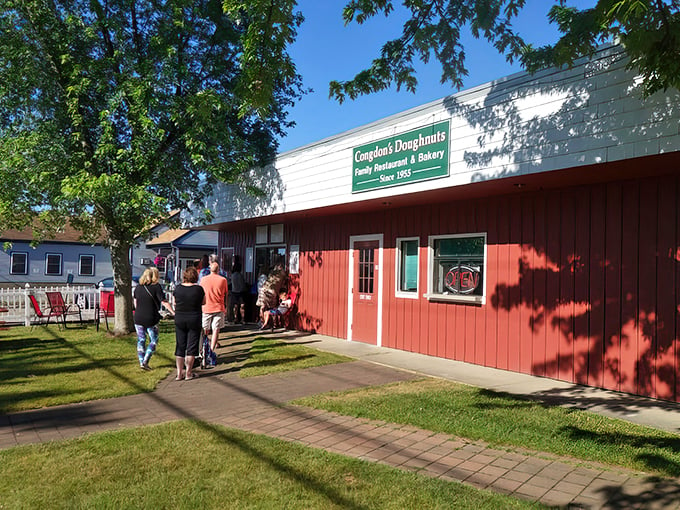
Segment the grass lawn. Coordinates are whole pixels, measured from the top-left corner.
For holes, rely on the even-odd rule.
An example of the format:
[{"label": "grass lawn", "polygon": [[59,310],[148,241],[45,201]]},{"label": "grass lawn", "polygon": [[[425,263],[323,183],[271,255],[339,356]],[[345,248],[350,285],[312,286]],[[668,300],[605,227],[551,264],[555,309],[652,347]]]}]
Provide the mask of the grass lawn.
[{"label": "grass lawn", "polygon": [[240,377],[250,377],[264,375],[277,372],[282,372],[351,361],[351,358],[310,348],[303,345],[289,344],[281,340],[258,338],[254,340],[249,352],[249,358],[241,367],[239,373]]},{"label": "grass lawn", "polygon": [[308,509],[496,509],[544,508],[539,505],[453,483],[435,479],[274,439],[199,422],[183,421],[166,424],[98,434],[75,440],[19,447],[0,452],[0,509],[24,508],[207,509],[273,508]]},{"label": "grass lawn", "polygon": [[[97,332],[93,326],[61,330],[56,326],[30,328],[14,327],[0,330],[0,413],[5,413],[152,391],[175,367],[174,350],[175,346],[174,325],[173,321],[162,321],[160,327],[160,336],[157,350],[150,363],[154,370],[150,372],[141,371],[138,366],[136,351],[136,335],[114,338],[104,330]],[[291,345],[278,340],[258,338],[248,350],[248,357],[241,365],[240,376],[248,377],[350,361],[351,358],[323,352],[300,345]]]},{"label": "grass lawn", "polygon": [[537,402],[473,387],[435,379],[417,381],[316,396],[295,400],[295,404],[333,411],[339,414],[413,425],[424,429],[487,442],[497,446],[515,446],[593,461],[675,477],[680,476],[680,436],[587,412],[543,405]]},{"label": "grass lawn", "polygon": [[12,327],[0,330],[0,413],[4,413],[69,403],[133,394],[153,390],[159,381],[165,377],[174,366],[174,324],[163,322],[157,350],[150,363],[154,370],[149,372],[140,371],[137,359],[135,334],[120,338],[109,337],[105,329],[97,332],[92,324],[83,329],[75,328],[60,330],[55,326],[29,328],[23,327]]}]

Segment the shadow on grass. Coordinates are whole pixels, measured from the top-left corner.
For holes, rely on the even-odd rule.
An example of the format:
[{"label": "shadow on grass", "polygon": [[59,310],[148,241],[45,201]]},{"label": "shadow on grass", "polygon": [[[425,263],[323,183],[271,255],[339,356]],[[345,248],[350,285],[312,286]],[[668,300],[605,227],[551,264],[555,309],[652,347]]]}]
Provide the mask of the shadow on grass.
[{"label": "shadow on grass", "polygon": [[[31,377],[49,376],[55,374],[55,368],[45,367],[38,370],[30,361],[21,363],[14,367],[8,370],[0,369],[0,380],[5,384],[12,384],[11,379]],[[57,369],[60,374],[73,374],[94,369],[104,369],[111,370],[122,364],[120,358],[103,358],[95,361],[83,360],[77,364],[69,366],[62,366]],[[59,362],[83,358],[72,357],[70,358],[64,357],[42,360],[43,364],[48,363],[56,366]]]},{"label": "shadow on grass", "polygon": [[[567,426],[562,428],[571,441],[587,441],[605,446],[611,446],[616,447],[622,444],[641,449],[646,448],[669,449],[676,453],[680,453],[680,437],[676,438],[663,438],[632,434],[624,434],[618,433],[614,434],[590,431],[574,426]],[[650,469],[676,477],[680,477],[680,463],[667,458],[663,456],[645,453],[641,453],[635,458]]]},{"label": "shadow on grass", "polygon": [[[287,365],[296,363],[303,360],[312,358],[316,357],[312,354],[308,354],[284,359],[276,360],[264,360],[250,363],[246,363],[241,366],[240,370],[259,368],[268,367],[275,367]],[[262,375],[268,375],[267,373]]]},{"label": "shadow on grass", "polygon": [[[226,444],[230,444],[239,448],[247,454],[269,464],[283,476],[302,484],[325,498],[332,504],[354,510],[361,510],[367,507],[344,496],[333,488],[321,483],[316,479],[283,463],[273,455],[268,455],[253,448],[249,443],[225,434],[219,427],[203,421],[193,413],[173,400],[162,396],[158,392],[149,395],[177,418],[191,419],[196,421],[201,427],[210,432]],[[27,412],[13,413],[0,420],[0,432],[8,425],[13,431],[25,427],[36,430],[49,430],[58,427],[76,427],[86,430],[99,430],[100,426],[109,424],[114,425],[120,423],[120,418],[114,413],[98,412],[94,406],[84,404],[41,409]],[[74,344],[56,335],[50,341],[67,347],[87,361],[91,367],[101,368],[135,388],[141,393],[145,391],[139,384],[111,366],[94,358]],[[252,392],[246,392],[249,397],[271,405],[278,405],[263,395]]]},{"label": "shadow on grass", "polygon": [[[557,434],[572,442],[594,443],[604,447],[612,447],[616,448],[624,445],[639,449],[652,448],[663,450],[669,450],[675,454],[680,454],[680,437],[658,437],[647,435],[623,433],[611,433],[588,430],[575,425],[564,425],[556,430]],[[554,408],[561,408],[571,412],[587,411],[587,409],[576,408],[571,405],[565,406],[565,397],[551,398],[547,402],[532,395],[522,397],[512,394],[483,389],[479,389],[478,393],[489,401],[475,404],[475,408],[485,411],[509,411],[523,408],[530,410],[538,406],[545,409]],[[680,477],[680,463],[661,455],[641,453],[635,457],[647,469],[676,477]]]},{"label": "shadow on grass", "polygon": [[[179,383],[168,393],[156,392],[144,397],[152,399],[165,411],[160,421],[183,418],[196,420],[204,428],[226,444],[234,445],[249,455],[268,464],[283,476],[306,486],[337,506],[352,509],[362,509],[366,506],[345,496],[315,478],[281,462],[276,456],[257,451],[246,441],[231,437],[215,425],[202,421],[198,412],[192,411],[192,403],[206,390],[200,378],[197,382]],[[6,420],[0,419],[0,431],[4,420],[14,425],[24,424],[38,430],[43,429],[50,430],[56,426],[74,426],[89,430],[102,424],[118,424],[119,420],[111,413],[97,411],[97,405],[65,406],[58,409],[46,409],[25,413],[18,413],[6,416]],[[284,405],[286,419],[300,423],[304,420],[323,421],[327,419],[314,410],[288,406],[270,395],[266,386],[251,386],[239,379],[207,376],[208,382],[218,386],[211,389],[215,397],[220,385],[248,401],[251,407],[262,406],[280,409]],[[600,490],[610,498],[625,501],[626,506],[638,506],[652,500],[659,505],[677,503],[678,485],[672,481],[651,477],[645,479],[650,490],[638,495],[626,494],[625,489],[614,482]],[[334,432],[350,435],[358,440],[376,441],[355,427],[351,419],[343,423],[333,423]],[[337,384],[339,390],[371,384],[353,379],[346,373],[336,373],[328,372],[343,384]],[[395,454],[404,450],[402,445],[383,444],[381,439],[380,447],[385,449],[387,454]],[[115,376],[125,380],[132,385],[137,384],[112,367],[103,367]],[[72,343],[69,347],[95,365],[97,361]],[[313,394],[324,390],[318,387],[310,387],[306,394]],[[229,369],[211,372],[216,375],[237,369]],[[243,356],[249,350],[244,348],[236,355]],[[245,347],[246,342],[239,342],[239,346]],[[122,405],[123,411],[131,409]],[[253,338],[260,335],[254,332]]]}]

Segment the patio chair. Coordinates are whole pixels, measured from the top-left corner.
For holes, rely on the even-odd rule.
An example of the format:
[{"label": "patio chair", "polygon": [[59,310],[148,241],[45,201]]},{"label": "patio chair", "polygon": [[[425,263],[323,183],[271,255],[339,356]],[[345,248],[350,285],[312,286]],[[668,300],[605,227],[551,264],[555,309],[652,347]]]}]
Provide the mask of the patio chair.
[{"label": "patio chair", "polygon": [[281,327],[285,329],[291,329],[292,321],[295,316],[297,312],[297,302],[299,295],[299,287],[294,287],[289,290],[288,295],[291,301],[291,305],[285,313],[281,315],[273,317],[272,326],[272,331],[277,327]]},{"label": "patio chair", "polygon": [[49,316],[60,317],[65,329],[67,325],[66,319],[68,315],[78,315],[80,324],[83,325],[81,307],[76,303],[68,305],[65,302],[62,294],[58,291],[45,293],[49,304],[50,309]]},{"label": "patio chair", "polygon": [[100,301],[95,313],[96,330],[99,331],[101,317],[104,318],[107,330],[109,330],[108,317],[114,317],[115,305],[114,291],[105,291],[103,289],[100,293]]},{"label": "patio chair", "polygon": [[59,316],[62,314],[58,313],[52,314],[50,309],[43,312],[35,296],[30,293],[29,297],[35,316],[37,320],[37,324],[31,324],[34,325],[48,325],[51,317],[55,316]]}]

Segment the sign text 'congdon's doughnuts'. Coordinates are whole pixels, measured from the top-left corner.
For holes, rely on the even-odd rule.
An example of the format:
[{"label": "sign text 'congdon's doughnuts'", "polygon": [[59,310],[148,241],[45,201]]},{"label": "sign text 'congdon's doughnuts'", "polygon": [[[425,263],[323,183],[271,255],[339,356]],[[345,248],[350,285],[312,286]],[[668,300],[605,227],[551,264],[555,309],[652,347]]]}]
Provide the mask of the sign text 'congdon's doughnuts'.
[{"label": "sign text 'congdon's doughnuts'", "polygon": [[449,120],[409,131],[354,148],[353,153],[352,193],[361,192],[383,187],[409,183],[448,176],[449,172]]}]

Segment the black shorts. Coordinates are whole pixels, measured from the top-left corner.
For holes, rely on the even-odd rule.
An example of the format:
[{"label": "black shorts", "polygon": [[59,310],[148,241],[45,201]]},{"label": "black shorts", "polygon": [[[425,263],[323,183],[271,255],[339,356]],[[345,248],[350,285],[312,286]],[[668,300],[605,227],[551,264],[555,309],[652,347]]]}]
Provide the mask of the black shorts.
[{"label": "black shorts", "polygon": [[189,316],[175,315],[176,346],[175,356],[181,357],[192,356],[198,356],[200,340],[202,332],[201,316]]},{"label": "black shorts", "polygon": [[230,294],[232,307],[233,306],[238,305],[245,304],[247,292],[241,292],[239,293],[232,293]]}]

